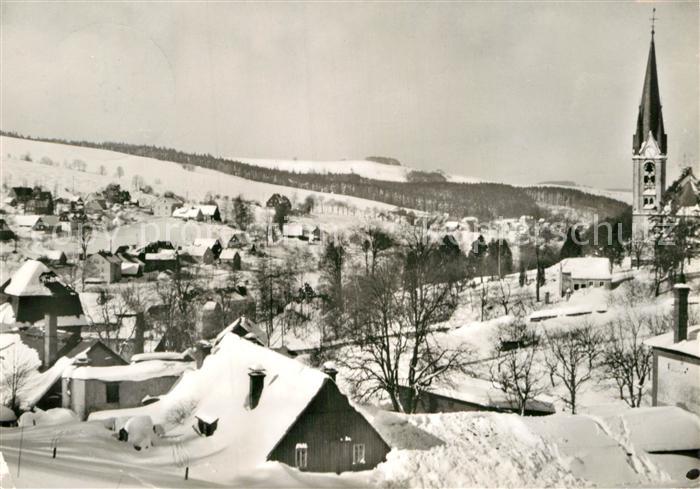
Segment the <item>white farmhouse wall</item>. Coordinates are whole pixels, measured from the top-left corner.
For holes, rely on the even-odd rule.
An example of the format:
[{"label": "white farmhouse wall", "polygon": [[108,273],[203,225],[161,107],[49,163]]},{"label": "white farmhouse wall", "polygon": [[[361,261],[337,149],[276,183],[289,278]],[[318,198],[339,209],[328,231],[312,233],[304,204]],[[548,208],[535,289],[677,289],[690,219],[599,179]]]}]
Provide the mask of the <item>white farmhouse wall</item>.
[{"label": "white farmhouse wall", "polygon": [[656,360],[655,377],[655,405],[663,405],[678,406],[700,416],[700,363],[677,355],[669,356],[662,352],[655,354]]}]

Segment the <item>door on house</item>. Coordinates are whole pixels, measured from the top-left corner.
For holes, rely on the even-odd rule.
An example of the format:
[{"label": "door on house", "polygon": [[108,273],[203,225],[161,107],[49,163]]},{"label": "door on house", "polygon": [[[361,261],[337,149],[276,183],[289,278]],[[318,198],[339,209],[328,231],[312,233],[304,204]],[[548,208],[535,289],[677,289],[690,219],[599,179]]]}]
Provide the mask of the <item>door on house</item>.
[{"label": "door on house", "polygon": [[336,473],[339,474],[343,472],[352,470],[352,439],[348,436],[343,436],[334,443],[335,447],[334,451],[336,463]]}]

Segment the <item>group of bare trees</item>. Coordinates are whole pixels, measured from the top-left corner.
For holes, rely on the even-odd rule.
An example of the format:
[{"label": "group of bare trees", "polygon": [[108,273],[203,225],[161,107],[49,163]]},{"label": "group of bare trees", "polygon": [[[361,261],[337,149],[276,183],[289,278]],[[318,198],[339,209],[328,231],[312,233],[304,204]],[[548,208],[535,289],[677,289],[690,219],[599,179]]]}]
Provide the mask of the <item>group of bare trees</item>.
[{"label": "group of bare trees", "polygon": [[442,259],[438,251],[439,246],[422,229],[414,228],[403,235],[401,242],[390,251],[386,248],[375,254],[366,267],[357,269],[348,280],[345,296],[345,317],[348,328],[347,337],[352,339],[356,352],[339,360],[351,373],[350,381],[356,398],[365,399],[379,393],[386,394],[395,410],[406,412],[415,412],[420,393],[435,382],[458,370],[463,370],[468,356],[466,351],[442,346],[435,338],[435,324],[448,318],[455,305],[449,282],[443,280],[448,262]]},{"label": "group of bare trees", "polygon": [[577,325],[536,333],[534,329],[518,321],[508,326],[494,344],[494,359],[490,365],[490,377],[493,384],[503,391],[513,407],[523,415],[536,397],[553,387],[560,386],[563,393],[560,398],[572,413],[576,413],[582,388],[591,381],[612,382],[618,391],[619,398],[631,407],[639,407],[644,403],[652,373],[652,350],[643,342],[648,338],[662,333],[670,329],[670,319],[663,311],[643,307],[653,296],[653,287],[645,287],[637,283],[631,283],[623,286],[614,299],[621,307],[615,318],[604,324],[597,325],[586,321]]}]

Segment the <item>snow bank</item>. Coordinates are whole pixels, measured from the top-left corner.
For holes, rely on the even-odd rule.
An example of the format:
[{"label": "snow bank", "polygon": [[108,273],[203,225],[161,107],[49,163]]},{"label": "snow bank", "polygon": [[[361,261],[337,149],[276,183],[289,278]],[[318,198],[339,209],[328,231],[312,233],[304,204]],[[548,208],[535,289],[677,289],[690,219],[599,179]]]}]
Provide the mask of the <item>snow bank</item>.
[{"label": "snow bank", "polygon": [[459,413],[428,415],[416,415],[407,417],[408,422],[437,438],[443,442],[425,450],[393,450],[389,454],[386,462],[378,466],[373,482],[381,487],[416,487],[431,488],[454,487],[511,487],[582,486],[586,482],[574,476],[564,460],[560,458],[555,447],[547,443],[528,429],[519,416],[503,414],[463,412]]}]

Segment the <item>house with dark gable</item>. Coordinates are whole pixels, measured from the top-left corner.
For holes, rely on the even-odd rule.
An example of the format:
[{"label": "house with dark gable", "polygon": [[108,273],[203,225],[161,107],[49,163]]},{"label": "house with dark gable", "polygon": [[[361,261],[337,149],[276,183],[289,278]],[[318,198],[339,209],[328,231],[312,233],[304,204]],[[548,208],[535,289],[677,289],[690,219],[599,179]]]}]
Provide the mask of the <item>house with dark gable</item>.
[{"label": "house with dark gable", "polygon": [[[221,406],[203,399],[200,408],[217,416],[220,424],[229,422],[242,450],[250,450],[249,456],[256,458],[255,462],[278,461],[303,471],[316,472],[336,472],[369,470],[383,461],[391,448],[362,414],[354,408],[335,383],[335,371],[322,372],[233,334],[226,334],[219,342],[214,353],[208,357],[199,373],[203,379],[213,374],[231,386],[231,402]],[[229,409],[228,413],[222,412],[222,408]]]},{"label": "house with dark gable", "polygon": [[66,328],[81,327],[86,324],[78,294],[70,287],[61,281],[58,276],[39,260],[27,260],[22,265],[5,283],[0,286],[0,309],[2,318],[1,322],[5,324],[23,323],[28,325],[43,323],[47,317],[53,328]]},{"label": "house with dark gable", "polygon": [[[150,414],[155,424],[164,422],[166,413],[153,408],[187,398],[197,401],[197,408],[188,421],[202,437],[200,444],[202,450],[220,450],[234,472],[253,469],[266,461],[278,461],[302,471],[317,472],[339,472],[371,470],[385,459],[390,447],[361,412],[351,404],[335,383],[333,370],[325,373],[229,332],[219,339],[198,370],[185,372],[173,389],[157,403],[128,411],[129,415]],[[113,419],[124,415],[118,410],[91,414],[90,419]],[[201,420],[216,420],[217,429],[198,430]]]}]

